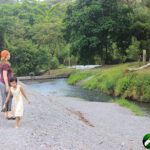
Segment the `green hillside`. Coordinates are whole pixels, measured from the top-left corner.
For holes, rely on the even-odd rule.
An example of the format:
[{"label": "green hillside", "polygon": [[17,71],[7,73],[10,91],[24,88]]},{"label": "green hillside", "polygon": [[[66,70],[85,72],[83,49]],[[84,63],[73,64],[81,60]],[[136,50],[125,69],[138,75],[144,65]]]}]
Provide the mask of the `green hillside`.
[{"label": "green hillside", "polygon": [[74,1],[70,0],[45,0],[41,1],[37,0],[0,0],[0,50],[7,49],[11,52],[11,63],[15,73],[19,76],[23,75],[24,76],[29,74],[29,72],[38,72],[42,70],[49,70],[58,68],[60,65],[64,66],[80,64],[117,64],[126,62],[141,61],[142,57],[143,49],[147,49],[147,61],[149,60],[150,54],[150,1],[148,0],[139,1],[131,0],[78,0]]}]

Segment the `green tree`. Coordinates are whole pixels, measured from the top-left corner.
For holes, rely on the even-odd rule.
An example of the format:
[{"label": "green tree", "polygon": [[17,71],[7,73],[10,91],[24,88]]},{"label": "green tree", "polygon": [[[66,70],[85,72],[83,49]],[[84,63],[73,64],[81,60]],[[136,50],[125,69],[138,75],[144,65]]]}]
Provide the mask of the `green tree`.
[{"label": "green tree", "polygon": [[142,50],[145,49],[146,49],[148,53],[147,58],[149,58],[150,56],[150,51],[149,53],[150,49],[150,16],[149,18],[150,9],[144,6],[141,6],[136,9],[135,10],[135,16],[133,25],[131,26],[132,36],[136,37],[137,39],[140,43],[139,50],[142,55]]},{"label": "green tree", "polygon": [[123,5],[122,7],[118,8],[117,14],[115,16],[116,19],[114,29],[112,36],[113,42],[115,42],[117,44],[118,52],[121,56],[121,61],[123,61],[124,56],[126,56],[127,55],[126,50],[129,46],[130,45],[132,40],[131,40],[132,38],[131,27],[133,24],[133,11],[132,7],[128,7],[127,5]]},{"label": "green tree", "polygon": [[[28,75],[28,73],[32,71],[37,72],[44,69],[47,70],[48,66],[51,67],[50,61],[55,60],[61,61],[62,64],[64,59],[66,59],[68,52],[66,48],[66,45],[62,37],[62,33],[60,32],[62,27],[62,20],[65,13],[66,6],[64,3],[63,5],[55,4],[51,5],[51,7],[48,6],[47,2],[32,0],[24,0],[20,3],[14,3],[11,6],[10,3],[0,5],[0,49],[10,49],[12,56],[12,64],[15,71],[18,75]],[[58,64],[60,63],[55,63]]]},{"label": "green tree", "polygon": [[18,1],[14,0],[0,0],[0,4],[13,4]]},{"label": "green tree", "polygon": [[139,61],[140,63],[140,56],[141,58],[140,54],[141,56],[140,47],[140,42],[138,41],[134,38],[132,39],[132,43],[126,51],[127,55],[127,59],[130,59],[135,61]]},{"label": "green tree", "polygon": [[64,21],[66,28],[64,31],[64,37],[68,43],[72,43],[70,48],[72,54],[79,57],[80,64],[81,63],[86,64],[90,64],[94,63],[94,56],[97,55],[101,58],[101,62],[102,64],[107,63],[111,63],[111,59],[113,52],[112,43],[116,42],[119,49],[120,47],[120,53],[125,53],[126,48],[130,45],[131,37],[129,33],[128,34],[128,30],[132,22],[132,16],[130,15],[131,11],[129,7],[126,6],[120,7],[117,1],[118,0],[98,0],[100,1],[92,0],[93,1],[85,0],[87,1],[78,0],[76,4],[74,5],[69,5],[67,11],[67,15]]}]

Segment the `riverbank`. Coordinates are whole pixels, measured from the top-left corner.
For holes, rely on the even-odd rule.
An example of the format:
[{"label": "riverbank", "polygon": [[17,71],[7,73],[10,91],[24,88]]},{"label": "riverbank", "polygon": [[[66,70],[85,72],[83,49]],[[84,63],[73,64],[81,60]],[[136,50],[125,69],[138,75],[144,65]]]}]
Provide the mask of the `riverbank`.
[{"label": "riverbank", "polygon": [[[58,69],[54,69],[50,70],[50,76],[51,74],[52,76],[65,75],[69,75],[74,71],[76,70],[73,68],[60,68]],[[47,72],[42,75],[44,76],[49,74],[49,73]]]},{"label": "riverbank", "polygon": [[48,72],[45,72],[43,75],[39,76],[24,76],[18,77],[17,76],[18,80],[23,81],[27,80],[25,81],[32,80],[40,80],[53,79],[68,78],[73,71],[75,71],[75,69],[66,68],[63,68],[59,69],[55,69],[50,71],[50,76]]},{"label": "riverbank", "polygon": [[[126,64],[116,65],[103,67],[99,69],[94,70],[94,72],[92,69],[85,72],[83,71],[77,71],[71,74],[68,81],[69,84],[77,84],[84,88],[90,89],[91,90],[102,91],[108,94],[133,100],[145,102],[150,102],[150,78],[149,73],[150,75],[150,69],[148,68],[141,70],[133,72],[125,72],[125,69],[138,67],[138,63],[128,63]],[[85,79],[90,78],[89,81]],[[82,82],[84,80],[87,82]]]},{"label": "riverbank", "polygon": [[31,105],[28,105],[25,101],[25,109],[24,116],[21,122],[19,130],[14,129],[15,121],[6,121],[3,117],[2,113],[0,113],[0,127],[1,125],[0,132],[1,133],[0,140],[0,149],[7,150],[7,149],[24,150],[28,149],[29,150],[71,150],[124,150],[144,150],[142,143],[142,139],[145,134],[149,132],[149,126],[150,118],[144,117],[138,117],[133,114],[129,109],[123,108],[116,104],[108,103],[91,102],[83,101],[77,98],[66,97],[44,96],[35,91],[27,86],[22,84],[28,96],[31,101]]}]

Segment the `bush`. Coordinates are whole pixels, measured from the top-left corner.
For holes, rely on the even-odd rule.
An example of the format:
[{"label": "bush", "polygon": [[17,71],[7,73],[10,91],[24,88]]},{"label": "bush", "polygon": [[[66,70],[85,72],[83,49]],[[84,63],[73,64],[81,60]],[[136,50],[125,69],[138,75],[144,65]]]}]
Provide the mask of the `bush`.
[{"label": "bush", "polygon": [[59,62],[57,58],[58,57],[53,57],[51,61],[51,69],[55,69],[58,68],[59,64]]},{"label": "bush", "polygon": [[132,39],[132,46],[131,44],[127,50],[126,49],[127,54],[126,58],[127,57],[126,59],[130,59],[135,61],[139,61],[140,59],[141,50],[140,49],[140,42],[135,39]]},{"label": "bush", "polygon": [[29,75],[29,72],[36,72],[37,68],[37,67],[39,63],[37,59],[37,49],[36,45],[33,45],[30,41],[26,40],[19,39],[21,40],[16,41],[16,47],[9,47],[12,58],[10,61],[11,61],[13,67],[16,72],[15,72],[17,76],[22,76]]},{"label": "bush", "polygon": [[116,86],[117,91],[121,94],[123,94],[130,86],[131,82],[129,77],[127,75],[126,77],[119,79]]},{"label": "bush", "polygon": [[145,97],[146,99],[150,99],[150,85],[147,89],[146,87],[145,93]]}]

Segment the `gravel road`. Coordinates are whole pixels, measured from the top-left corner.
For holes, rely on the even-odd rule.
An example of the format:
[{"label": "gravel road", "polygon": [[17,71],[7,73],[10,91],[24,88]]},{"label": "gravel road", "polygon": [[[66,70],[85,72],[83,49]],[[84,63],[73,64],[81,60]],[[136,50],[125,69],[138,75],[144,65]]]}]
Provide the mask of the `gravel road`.
[{"label": "gravel road", "polygon": [[22,84],[28,96],[32,103],[29,106],[24,100],[24,106],[25,108],[24,115],[21,121],[19,129],[14,129],[15,121],[5,120],[2,113],[0,113],[0,150],[145,150],[142,144],[142,140],[144,135],[150,132],[150,118],[146,117],[141,117],[135,116],[130,110],[121,107],[116,104],[107,103],[89,102],[83,101],[77,98],[63,97],[56,97],[52,96],[50,97],[44,96],[35,91],[27,86]]}]

